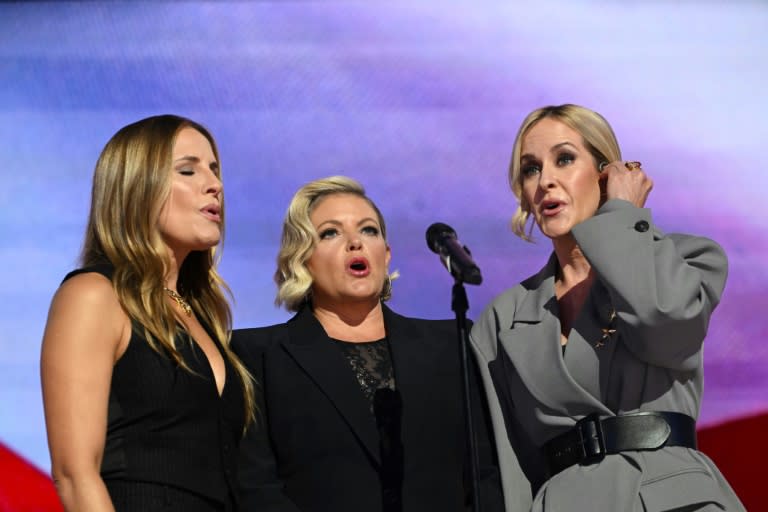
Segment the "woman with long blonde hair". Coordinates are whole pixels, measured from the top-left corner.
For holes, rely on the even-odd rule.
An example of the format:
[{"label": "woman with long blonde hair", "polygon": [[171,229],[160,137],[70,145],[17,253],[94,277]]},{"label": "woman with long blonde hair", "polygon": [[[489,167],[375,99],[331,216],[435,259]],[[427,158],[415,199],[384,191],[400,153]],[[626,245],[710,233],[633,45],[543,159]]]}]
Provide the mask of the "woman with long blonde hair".
[{"label": "woman with long blonde hair", "polygon": [[224,233],[224,202],[217,147],[209,131],[194,121],[171,115],[149,117],[120,129],[107,143],[95,167],[90,211],[80,269],[68,274],[53,298],[42,346],[41,370],[45,411],[54,482],[66,510],[142,510],[228,511],[236,509],[234,486],[237,446],[253,411],[253,387],[249,374],[229,348],[231,311],[223,293],[227,287],[215,269],[216,252]]}]

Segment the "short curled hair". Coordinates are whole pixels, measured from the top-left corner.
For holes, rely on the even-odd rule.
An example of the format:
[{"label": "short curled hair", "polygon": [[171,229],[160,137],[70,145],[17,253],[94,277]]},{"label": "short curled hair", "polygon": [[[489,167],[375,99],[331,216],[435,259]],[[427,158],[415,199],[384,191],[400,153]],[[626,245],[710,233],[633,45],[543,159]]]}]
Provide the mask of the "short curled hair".
[{"label": "short curled hair", "polygon": [[602,162],[609,162],[621,159],[621,152],[615,134],[606,119],[598,113],[584,107],[572,104],[564,104],[557,106],[548,106],[537,109],[530,113],[523,121],[515,139],[508,175],[510,187],[518,201],[518,207],[511,221],[511,227],[513,232],[526,241],[531,241],[532,224],[527,234],[525,229],[530,215],[530,207],[526,204],[522,194],[521,157],[522,141],[533,126],[543,119],[550,118],[561,122],[579,133],[585,146],[594,158],[596,168]]},{"label": "short curled hair", "polygon": [[[364,199],[375,211],[382,235],[386,243],[386,225],[380,210],[366,194],[362,185],[354,179],[344,176],[332,176],[307,183],[296,192],[289,205],[283,224],[281,243],[277,259],[277,269],[274,276],[278,289],[275,302],[279,306],[283,306],[290,311],[297,311],[311,301],[311,288],[313,279],[306,265],[315,247],[317,232],[311,221],[310,216],[316,205],[325,197],[336,194],[351,194]],[[380,297],[383,302],[391,297],[391,281],[397,277],[397,272],[388,275],[383,285]]]}]

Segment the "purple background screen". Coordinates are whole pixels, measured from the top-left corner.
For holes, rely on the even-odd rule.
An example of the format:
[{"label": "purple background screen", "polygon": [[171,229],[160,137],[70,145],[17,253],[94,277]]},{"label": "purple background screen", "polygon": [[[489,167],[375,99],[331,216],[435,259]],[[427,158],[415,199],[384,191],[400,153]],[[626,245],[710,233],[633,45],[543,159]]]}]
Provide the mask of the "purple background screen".
[{"label": "purple background screen", "polygon": [[119,127],[149,115],[172,112],[199,120],[213,131],[220,147],[229,218],[221,270],[235,294],[235,326],[258,326],[284,321],[290,315],[274,307],[272,278],[282,216],[294,191],[306,181],[337,173],[358,178],[381,208],[389,225],[394,268],[400,271],[391,306],[405,314],[430,318],[449,317],[451,279],[423,241],[426,227],[437,220],[453,225],[483,270],[485,284],[468,289],[473,319],[495,295],[538,270],[550,252],[550,243],[540,235],[535,245],[518,240],[507,227],[516,204],[505,179],[513,138],[524,115],[538,106],[573,102],[598,110],[613,124],[626,158],[640,160],[656,184],[647,203],[661,229],[706,235],[723,244],[730,258],[730,278],[705,344],[706,385],[701,426],[768,410],[768,313],[766,257],[768,250],[768,216],[761,210],[768,183],[764,150],[768,136],[768,4],[760,1],[684,2],[581,1],[497,2],[444,0],[415,2],[56,2],[0,3],[0,202],[5,208],[0,227],[0,440],[39,466],[49,468],[39,381],[39,347],[50,299],[65,273],[75,267],[87,215],[92,168],[104,143]]}]

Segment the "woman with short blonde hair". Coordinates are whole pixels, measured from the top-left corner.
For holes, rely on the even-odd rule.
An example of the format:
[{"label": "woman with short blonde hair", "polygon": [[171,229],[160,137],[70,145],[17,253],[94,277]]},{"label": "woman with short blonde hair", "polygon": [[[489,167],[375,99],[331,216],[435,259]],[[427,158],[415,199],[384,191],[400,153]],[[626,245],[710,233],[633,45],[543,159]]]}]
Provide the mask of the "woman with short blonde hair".
[{"label": "woman with short blonde hair", "polygon": [[[263,427],[250,429],[243,444],[240,480],[244,509],[257,511],[346,512],[464,512],[469,501],[468,461],[461,396],[462,388],[454,321],[402,317],[382,303],[391,293],[390,252],[383,215],[356,181],[340,175],[308,182],[295,193],[286,214],[275,280],[278,286],[277,303],[296,313],[290,321],[269,327],[235,330],[232,345],[260,384],[259,405]],[[481,451],[484,511],[502,512],[503,508],[485,417],[478,410],[477,429]],[[479,404],[477,381],[469,384]]]},{"label": "woman with short blonde hair", "polygon": [[[312,224],[310,217],[315,205],[325,197],[332,194],[348,194],[360,197],[368,203],[375,213],[380,226],[382,237],[386,240],[386,224],[378,208],[365,194],[364,188],[356,181],[345,176],[334,176],[310,182],[300,189],[292,199],[284,220],[280,248],[277,259],[277,268],[274,278],[278,288],[276,302],[278,306],[284,305],[288,311],[297,311],[311,299],[312,276],[305,266],[315,246],[315,229]],[[381,298],[385,301],[391,297],[391,281],[397,277],[397,272],[388,275],[381,292]]]}]

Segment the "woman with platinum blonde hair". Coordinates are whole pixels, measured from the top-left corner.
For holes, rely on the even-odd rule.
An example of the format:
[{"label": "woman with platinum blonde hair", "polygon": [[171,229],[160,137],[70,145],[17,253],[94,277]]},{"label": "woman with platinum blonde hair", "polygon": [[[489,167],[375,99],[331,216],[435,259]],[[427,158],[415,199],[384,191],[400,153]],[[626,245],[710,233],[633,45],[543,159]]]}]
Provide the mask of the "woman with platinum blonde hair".
[{"label": "woman with platinum blonde hair", "polygon": [[[289,207],[284,224],[281,247],[277,259],[278,266],[274,278],[278,288],[276,302],[278,306],[284,305],[287,310],[296,312],[311,299],[313,277],[305,264],[314,250],[316,229],[310,217],[312,207],[320,198],[332,194],[348,194],[357,197],[366,202],[373,212],[381,230],[381,238],[386,243],[386,226],[382,215],[378,208],[365,194],[363,187],[353,179],[341,175],[312,182],[304,186],[295,196]],[[392,281],[399,275],[395,272],[391,274],[387,273],[382,286],[380,300],[385,301],[391,297]]]},{"label": "woman with platinum blonde hair", "polygon": [[613,131],[602,116],[582,106],[564,105],[535,109],[523,122],[514,144],[508,179],[519,204],[511,226],[518,236],[531,240],[525,226],[529,218],[552,243],[553,252],[542,270],[495,298],[472,329],[471,337],[488,397],[498,451],[507,510],[562,511],[699,511],[744,510],[738,499],[713,462],[696,449],[695,421],[699,413],[703,381],[702,346],[711,314],[718,303],[726,282],[727,258],[718,244],[706,238],[684,234],[665,234],[654,224],[650,209],[643,207],[654,184],[639,162],[623,160]]},{"label": "woman with platinum blonde hair", "polygon": [[[383,304],[391,292],[392,277],[388,269],[391,256],[384,217],[356,180],[336,175],[303,185],[294,195],[285,218],[276,271],[277,304],[297,313],[289,322],[264,328],[235,330],[232,345],[260,384],[258,425],[250,429],[243,444],[240,474],[242,504],[246,510],[319,512],[398,511],[464,511],[469,499],[468,465],[456,334],[452,321],[409,318],[397,314]],[[488,511],[504,510],[486,421],[480,416],[479,423],[484,500]]]},{"label": "woman with platinum blonde hair", "polygon": [[41,366],[43,395],[54,482],[65,510],[153,511],[170,509],[198,512],[235,511],[236,449],[254,409],[253,383],[247,371],[228,346],[231,320],[229,306],[222,291],[227,287],[215,269],[215,252],[223,236],[224,204],[218,152],[212,135],[195,121],[171,115],[150,117],[121,128],[107,143],[95,167],[90,211],[80,269],[68,274],[53,298],[43,341]]}]

